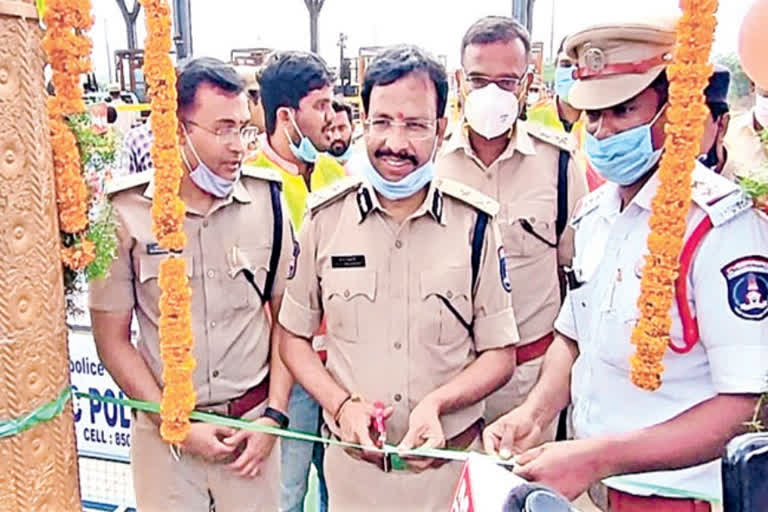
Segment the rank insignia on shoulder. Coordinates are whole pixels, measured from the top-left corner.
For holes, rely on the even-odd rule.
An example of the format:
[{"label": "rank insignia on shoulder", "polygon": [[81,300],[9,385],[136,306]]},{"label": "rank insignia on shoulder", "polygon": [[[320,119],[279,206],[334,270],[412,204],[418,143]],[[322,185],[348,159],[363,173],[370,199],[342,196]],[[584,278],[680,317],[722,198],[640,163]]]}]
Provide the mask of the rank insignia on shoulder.
[{"label": "rank insignia on shoulder", "polygon": [[499,266],[500,270],[501,282],[503,287],[506,292],[510,293],[512,288],[510,280],[508,274],[506,264],[506,258],[503,246],[498,248]]},{"label": "rank insignia on shoulder", "polygon": [[721,270],[728,287],[728,299],[730,308],[735,315],[745,320],[760,321],[768,317],[768,258],[761,256],[754,255],[738,259],[724,266]]}]

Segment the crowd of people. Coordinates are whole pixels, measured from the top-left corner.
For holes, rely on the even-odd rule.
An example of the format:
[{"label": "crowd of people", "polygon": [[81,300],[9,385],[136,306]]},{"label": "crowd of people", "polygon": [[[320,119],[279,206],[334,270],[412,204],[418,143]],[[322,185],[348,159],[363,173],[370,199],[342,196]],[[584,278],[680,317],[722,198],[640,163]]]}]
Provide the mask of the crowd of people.
[{"label": "crowd of people", "polygon": [[[446,114],[450,84],[445,68],[424,50],[407,44],[384,49],[370,63],[361,84],[363,138],[353,144],[353,108],[334,98],[332,76],[320,56],[300,51],[276,52],[256,75],[205,56],[186,63],[177,76],[179,132],[185,172],[180,193],[187,207],[185,230],[190,242],[184,252],[191,284],[197,409],[354,443],[359,449],[277,438],[268,434],[195,422],[185,442],[169,448],[160,438],[158,415],[133,412],[131,463],[139,510],[302,511],[311,464],[317,468],[320,510],[447,511],[462,467],[458,462],[406,455],[404,469],[375,449],[385,442],[406,452],[418,447],[481,451],[516,462],[514,472],[574,500],[586,494],[603,511],[711,511],[711,504],[662,489],[717,496],[721,491],[719,459],[726,445],[752,419],[759,394],[768,390],[768,222],[760,218],[732,177],[738,166],[767,162],[759,135],[768,121],[768,97],[758,90],[755,110],[729,124],[728,71],[717,69],[705,93],[710,115],[695,171],[688,237],[705,218],[713,224],[686,270],[687,308],[672,307],[671,340],[683,346],[683,324],[697,323],[697,338],[687,353],[667,351],[663,387],[655,393],[636,388],[630,380],[631,331],[639,315],[638,300],[669,99],[668,56],[674,51],[676,16],[625,17],[573,33],[561,45],[553,100],[526,108],[531,43],[528,31],[513,18],[489,16],[472,23],[460,44],[462,123],[450,127]],[[110,193],[119,223],[117,256],[108,278],[90,284],[89,302],[98,354],[118,385],[131,398],[160,402],[163,378],[158,339],[158,268],[165,255],[152,234],[151,126],[147,124],[126,134],[127,173],[110,184]],[[627,473],[646,487],[602,483],[606,478]],[[135,316],[141,329],[137,347],[131,343],[130,324]]]}]

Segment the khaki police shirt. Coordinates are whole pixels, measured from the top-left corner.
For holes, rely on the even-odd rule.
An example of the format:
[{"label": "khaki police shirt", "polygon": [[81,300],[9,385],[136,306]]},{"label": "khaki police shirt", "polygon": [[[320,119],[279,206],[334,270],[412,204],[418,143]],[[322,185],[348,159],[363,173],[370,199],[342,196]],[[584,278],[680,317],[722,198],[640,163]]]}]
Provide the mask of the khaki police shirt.
[{"label": "khaki police shirt", "polygon": [[[503,262],[503,250],[496,222],[488,223],[476,285],[472,290],[470,239],[479,210],[447,193],[460,195],[463,190],[467,198],[492,210],[498,205],[492,200],[456,182],[431,184],[424,204],[400,226],[381,206],[372,188],[356,178],[346,178],[311,196],[309,203],[310,213],[300,233],[295,277],[289,280],[279,320],[292,333],[309,339],[327,315],[327,368],[335,380],[350,393],[357,393],[370,402],[378,400],[394,406],[394,413],[387,425],[389,440],[396,443],[406,434],[410,411],[428,394],[456,377],[483,351],[513,345],[519,340]],[[481,402],[441,418],[447,439],[457,435],[482,416],[485,405]],[[447,300],[468,324],[473,322],[474,338],[441,300]],[[326,413],[326,421],[335,430],[333,419]]]},{"label": "khaki police shirt", "polygon": [[[185,258],[192,291],[192,320],[194,339],[194,356],[197,362],[193,377],[198,405],[212,405],[238,397],[263,380],[268,373],[270,345],[270,325],[258,294],[244,276],[247,269],[253,273],[255,282],[263,291],[273,245],[273,215],[268,180],[243,175],[228,198],[216,200],[206,216],[188,209],[183,226],[189,241],[180,257]],[[140,330],[138,349],[160,385],[162,381],[162,363],[158,341],[159,297],[158,276],[160,264],[168,255],[156,245],[152,230],[151,205],[154,188],[149,176],[136,175],[131,177],[140,184],[115,193],[112,200],[119,224],[117,256],[106,279],[89,283],[90,309],[106,312],[135,312]],[[272,297],[282,296],[293,247],[289,218],[283,210],[282,249]],[[261,171],[265,176],[272,175],[279,181],[279,175],[270,171]]]},{"label": "khaki police shirt", "polygon": [[768,165],[768,154],[765,147],[761,142],[759,133],[754,128],[754,114],[751,110],[732,120],[725,138],[725,145],[727,152],[727,161],[722,173],[725,178],[732,179],[739,175],[759,168]]},{"label": "khaki police shirt", "polygon": [[[506,149],[490,167],[486,167],[471,148],[465,129],[456,132],[438,159],[437,176],[459,180],[500,202],[498,219],[506,255],[507,268],[512,287],[512,301],[518,324],[521,345],[535,341],[551,332],[561,304],[558,271],[558,265],[570,265],[573,254],[573,233],[570,227],[566,228],[557,247],[551,247],[522,228],[524,219],[537,235],[552,244],[556,242],[558,164],[561,150],[570,148],[569,136],[519,121]],[[585,175],[570,158],[568,172],[568,219],[579,201],[587,192]],[[546,137],[549,142],[544,142],[541,137]]]}]

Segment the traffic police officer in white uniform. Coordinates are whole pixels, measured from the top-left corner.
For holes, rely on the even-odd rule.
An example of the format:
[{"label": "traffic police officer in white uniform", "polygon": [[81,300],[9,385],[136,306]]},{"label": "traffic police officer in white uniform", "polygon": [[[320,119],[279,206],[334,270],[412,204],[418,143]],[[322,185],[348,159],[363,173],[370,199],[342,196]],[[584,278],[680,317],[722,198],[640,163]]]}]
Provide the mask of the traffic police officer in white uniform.
[{"label": "traffic police officer in white uniform", "polygon": [[[663,360],[665,369],[661,388],[653,392],[639,389],[630,381],[630,358],[637,348],[629,341],[640,314],[637,305],[647,246],[652,203],[660,182],[656,172],[663,148],[665,115],[669,86],[665,70],[674,49],[676,16],[643,20],[625,17],[576,33],[566,42],[566,50],[578,65],[579,78],[569,96],[574,106],[588,112],[588,152],[593,165],[610,182],[583,199],[572,220],[576,250],[569,292],[555,325],[559,336],[546,355],[542,376],[525,403],[486,429],[484,439],[487,450],[507,456],[518,452],[518,474],[552,486],[573,499],[592,486],[595,501],[604,509],[617,512],[654,510],[699,512],[711,510],[709,502],[677,498],[664,487],[682,490],[689,496],[720,495],[720,457],[726,444],[752,417],[758,394],[768,390],[768,225],[737,186],[697,163],[693,176],[693,198],[687,223],[679,289],[685,291],[672,306],[671,345]],[[537,434],[567,403],[569,390],[574,409],[573,421],[576,440],[535,447]],[[610,478],[604,486],[594,485],[605,478],[630,473],[636,486]]]}]

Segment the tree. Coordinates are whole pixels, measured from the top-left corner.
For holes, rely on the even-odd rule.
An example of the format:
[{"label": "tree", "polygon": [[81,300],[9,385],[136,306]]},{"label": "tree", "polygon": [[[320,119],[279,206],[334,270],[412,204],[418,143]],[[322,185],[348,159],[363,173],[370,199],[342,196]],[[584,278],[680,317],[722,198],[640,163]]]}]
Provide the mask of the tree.
[{"label": "tree", "polygon": [[139,0],[134,0],[133,8],[129,11],[124,0],[116,0],[124,20],[126,27],[128,49],[137,49],[137,40],[136,23],[141,7]]},{"label": "tree", "polygon": [[714,60],[716,63],[728,68],[731,74],[731,81],[729,91],[729,95],[732,101],[751,95],[752,91],[752,82],[742,69],[738,55],[734,54],[716,56]]},{"label": "tree", "polygon": [[311,51],[317,53],[318,51],[318,23],[320,12],[326,0],[303,0],[309,12],[310,20],[310,47]]},{"label": "tree", "polygon": [[521,24],[527,28],[529,32],[532,30],[533,11],[535,0],[512,0],[512,11],[513,17],[517,19]]}]

